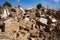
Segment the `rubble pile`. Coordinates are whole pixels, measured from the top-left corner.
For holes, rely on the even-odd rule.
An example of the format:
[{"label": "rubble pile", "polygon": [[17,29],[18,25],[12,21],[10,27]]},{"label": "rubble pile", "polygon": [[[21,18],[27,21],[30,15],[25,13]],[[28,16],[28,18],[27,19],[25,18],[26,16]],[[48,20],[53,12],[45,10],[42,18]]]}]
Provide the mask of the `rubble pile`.
[{"label": "rubble pile", "polygon": [[[14,9],[14,11],[12,11],[10,9],[8,9],[8,12],[7,11],[5,8],[3,13],[3,16],[2,15],[0,15],[1,16],[0,21],[2,21],[0,22],[0,29],[2,30],[2,32],[4,32],[3,34],[7,35],[11,40],[59,40],[60,37],[60,33],[59,32],[60,32],[60,21],[56,18],[56,15],[53,13],[52,12],[49,12],[52,11],[52,10],[49,11],[48,10],[45,10],[45,9],[43,10],[42,8],[41,10],[35,10],[34,11],[32,10],[31,12],[28,10],[27,11],[29,11],[29,12],[26,12],[21,8],[19,6]],[[5,15],[4,15],[5,12]],[[51,13],[51,14],[48,14]],[[10,10],[10,11],[9,10]],[[34,12],[35,11],[35,12]],[[53,11],[54,12],[54,11]],[[7,12],[7,13],[6,12]],[[7,13],[8,13],[8,14]]]}]

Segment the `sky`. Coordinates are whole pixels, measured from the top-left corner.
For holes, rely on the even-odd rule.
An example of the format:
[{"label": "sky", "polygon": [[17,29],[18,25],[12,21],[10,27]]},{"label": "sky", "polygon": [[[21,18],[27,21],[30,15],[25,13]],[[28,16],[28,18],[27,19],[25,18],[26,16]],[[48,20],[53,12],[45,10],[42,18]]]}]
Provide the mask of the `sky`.
[{"label": "sky", "polygon": [[60,0],[0,0],[0,4],[1,6],[5,3],[3,2],[7,2],[6,1],[12,4],[12,7],[14,7],[18,5],[19,5],[23,8],[25,9],[30,8],[35,8],[37,4],[41,3],[43,7],[47,7],[48,6],[50,8],[56,9],[56,10],[60,9]]}]

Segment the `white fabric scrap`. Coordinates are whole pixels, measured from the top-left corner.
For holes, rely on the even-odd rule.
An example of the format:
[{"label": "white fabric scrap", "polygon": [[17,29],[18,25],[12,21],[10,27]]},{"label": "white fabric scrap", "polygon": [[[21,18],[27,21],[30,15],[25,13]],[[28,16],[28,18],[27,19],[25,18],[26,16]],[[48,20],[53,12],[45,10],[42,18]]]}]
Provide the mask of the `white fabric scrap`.
[{"label": "white fabric scrap", "polygon": [[36,39],[32,38],[30,39],[34,40]]},{"label": "white fabric scrap", "polygon": [[1,15],[2,19],[3,17],[7,17],[6,9],[4,9],[3,14]]},{"label": "white fabric scrap", "polygon": [[40,22],[45,23],[43,24],[47,24],[47,19],[43,18],[40,18]]},{"label": "white fabric scrap", "polygon": [[26,12],[24,10],[21,6],[20,8],[23,12],[24,13]]},{"label": "white fabric scrap", "polygon": [[25,20],[29,21],[29,18],[25,18]]},{"label": "white fabric scrap", "polygon": [[8,9],[7,10],[7,15],[10,15],[10,13]]},{"label": "white fabric scrap", "polygon": [[54,18],[52,18],[52,16],[49,16],[49,18],[51,18],[52,22],[56,22],[58,21]]},{"label": "white fabric scrap", "polygon": [[6,17],[11,13],[7,10],[9,9],[4,9],[2,16],[1,14],[2,19],[4,17]]},{"label": "white fabric scrap", "polygon": [[52,18],[52,22],[56,22],[58,21],[54,18]]}]

